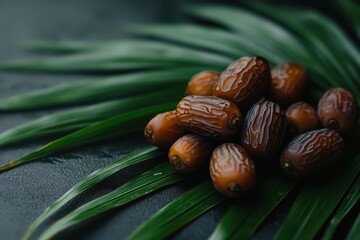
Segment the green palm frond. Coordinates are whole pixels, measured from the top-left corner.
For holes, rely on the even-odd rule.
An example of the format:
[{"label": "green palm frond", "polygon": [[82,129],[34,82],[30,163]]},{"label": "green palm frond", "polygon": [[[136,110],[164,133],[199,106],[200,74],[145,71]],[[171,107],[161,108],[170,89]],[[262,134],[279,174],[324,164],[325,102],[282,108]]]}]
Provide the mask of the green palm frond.
[{"label": "green palm frond", "polygon": [[0,133],[0,146],[5,146],[10,144],[46,136],[50,136],[54,134],[66,133],[90,126],[91,125],[106,119],[132,110],[154,105],[178,100],[183,94],[183,87],[173,87],[168,90],[157,91],[153,93],[148,93],[141,95],[106,102],[59,112],[34,120]]},{"label": "green palm frond", "polygon": [[177,102],[167,103],[144,108],[120,114],[105,120],[99,122],[74,132],[56,140],[51,142],[37,150],[7,164],[0,166],[0,172],[5,171],[26,163],[66,150],[107,139],[141,130],[142,130],[147,122],[155,115],[162,112],[171,110],[176,107]]},{"label": "green palm frond", "polygon": [[255,232],[264,220],[272,211],[290,192],[293,188],[294,184],[290,183],[284,179],[277,176],[270,175],[263,178],[259,184],[257,193],[249,201],[244,203],[242,202],[233,204],[227,211],[215,230],[210,237],[209,240],[226,239],[250,239]]},{"label": "green palm frond", "polygon": [[176,66],[183,64],[189,66],[197,65],[205,67],[205,66],[217,68],[227,65],[231,59],[225,57],[220,55],[203,51],[161,42],[131,40],[95,50],[82,52],[68,56],[68,55],[42,59],[35,61],[34,60],[0,64],[0,70],[15,71],[29,71],[74,72],[94,70],[103,70],[97,69],[96,65],[105,66],[111,66],[111,70],[130,70],[148,68],[156,68],[159,62],[161,66],[165,64],[165,68],[169,68],[169,63],[176,64]]},{"label": "green palm frond", "polygon": [[33,222],[24,235],[23,239],[28,239],[39,226],[47,219],[64,206],[71,200],[83,193],[93,186],[115,173],[123,169],[132,165],[158,157],[162,156],[164,154],[154,147],[147,147],[135,151],[115,161],[111,164],[102,168],[97,170],[88,176],[69,190],[63,195],[55,201]]},{"label": "green palm frond", "polygon": [[57,221],[46,230],[39,238],[41,240],[46,240],[51,238],[61,231],[84,220],[102,213],[110,209],[121,206],[132,201],[155,191],[162,188],[183,180],[185,177],[175,173],[175,170],[166,163],[161,163],[156,167],[131,180],[112,192],[83,205]]},{"label": "green palm frond", "polygon": [[339,224],[347,215],[354,207],[360,199],[360,177],[357,177],[357,178],[348,191],[347,195],[344,197],[341,203],[335,214],[332,218],[328,228],[326,230],[323,237],[324,240],[328,240],[332,239],[332,237]]},{"label": "green palm frond", "polygon": [[[154,40],[130,40],[99,42],[46,42],[28,45],[31,50],[53,54],[62,53],[55,56],[0,64],[0,70],[17,71],[69,73],[112,73],[113,76],[50,88],[4,99],[0,104],[0,111],[16,111],[94,103],[98,104],[63,111],[22,125],[0,134],[0,146],[57,133],[69,133],[38,150],[0,167],[0,172],[28,162],[36,160],[76,147],[143,129],[148,120],[157,113],[173,109],[183,93],[185,84],[194,73],[203,70],[222,70],[233,60],[243,55],[262,55],[273,65],[289,61],[299,62],[307,68],[312,81],[312,88],[308,94],[316,99],[329,87],[340,86],[350,89],[360,104],[360,49],[333,20],[313,10],[303,10],[251,1],[250,10],[221,5],[186,6],[186,10],[194,17],[218,24],[219,28],[192,23],[133,25],[128,30],[142,37],[150,37]],[[348,151],[347,157],[335,178],[312,184],[300,185],[282,178],[273,173],[261,180],[254,201],[243,201],[231,205],[209,239],[250,239],[264,221],[291,191],[296,186],[294,200],[289,199],[291,207],[276,235],[276,239],[312,239],[322,227],[324,231],[323,239],[332,239],[340,222],[350,213],[354,211],[359,198],[359,172],[360,168],[359,149],[353,148]],[[48,239],[65,229],[111,209],[121,206],[158,189],[180,181],[186,178],[174,172],[166,162],[125,184],[114,191],[83,205],[51,224],[41,235],[39,239]],[[205,179],[203,183],[195,187],[171,202],[133,232],[128,238],[134,239],[140,236],[150,239],[167,237],[222,201],[210,184],[209,179]],[[72,199],[121,169],[160,156],[161,152],[150,147],[129,155],[88,176],[57,200],[36,219],[25,234],[24,239],[31,237],[35,230]],[[359,35],[358,4],[350,0],[337,2],[356,30]],[[348,239],[357,239],[360,229],[360,218],[356,219],[348,235]],[[161,230],[151,231],[156,226]]]},{"label": "green palm frond", "polygon": [[356,157],[352,157],[344,170],[337,176],[330,179],[325,179],[328,181],[320,181],[320,185],[315,184],[307,185],[302,191],[294,203],[287,216],[281,225],[275,239],[288,239],[289,234],[294,239],[313,239],[322,226],[334,210],[358,173],[360,169],[360,155]]},{"label": "green palm frond", "polygon": [[358,237],[360,233],[360,215],[359,215],[356,220],[351,229],[346,239],[347,240],[356,240]]},{"label": "green palm frond", "polygon": [[27,93],[19,96],[15,96],[5,99],[0,104],[0,110],[6,111],[23,110],[39,108],[65,106],[77,104],[82,104],[92,102],[96,102],[139,94],[158,90],[160,85],[166,88],[185,86],[187,79],[193,74],[203,68],[190,67],[188,68],[181,68],[169,70],[165,70],[124,74],[119,76],[110,77],[106,79],[100,79],[97,81],[90,81],[85,84],[81,82],[64,84],[50,88]]},{"label": "green palm frond", "polygon": [[[190,190],[176,199],[166,206],[137,228],[128,238],[133,240],[140,239],[164,239],[190,221],[201,215],[203,213],[222,202],[224,199],[217,194],[210,181],[206,181]],[[158,230],[153,231],[154,227]]]}]

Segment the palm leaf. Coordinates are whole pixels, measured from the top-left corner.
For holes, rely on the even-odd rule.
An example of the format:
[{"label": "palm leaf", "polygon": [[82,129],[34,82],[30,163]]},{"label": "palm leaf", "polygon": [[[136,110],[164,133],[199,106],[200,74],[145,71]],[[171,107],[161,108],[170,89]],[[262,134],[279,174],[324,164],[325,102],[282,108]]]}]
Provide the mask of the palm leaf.
[{"label": "palm leaf", "polygon": [[322,238],[324,240],[328,240],[332,239],[332,237],[339,224],[354,207],[357,203],[359,201],[360,195],[360,177],[357,177],[357,178],[351,186],[347,194],[342,201],[340,206],[337,210],[335,214],[332,218],[330,223],[325,232]]},{"label": "palm leaf", "polygon": [[[252,4],[264,12],[268,15],[276,19],[290,28],[306,41],[308,45],[310,44],[314,51],[319,53],[322,57],[322,59],[326,60],[330,68],[328,69],[335,76],[343,78],[343,82],[338,80],[342,86],[353,89],[357,95],[359,95],[358,86],[360,86],[360,81],[358,78],[358,70],[360,66],[360,52],[355,46],[345,35],[339,28],[338,26],[329,19],[314,11],[309,10],[305,11],[292,8],[278,7],[269,6],[262,4],[256,4]],[[356,84],[357,81],[358,87]]]},{"label": "palm leaf", "polygon": [[342,198],[349,186],[360,170],[360,154],[356,157],[348,157],[348,163],[339,175],[330,179],[326,179],[326,184],[323,180],[318,184],[306,185],[292,206],[287,216],[280,227],[279,231],[277,232],[276,239],[280,240],[283,239],[287,239],[291,235],[293,240],[300,239],[302,240],[307,239],[313,239],[314,237],[336,207]]},{"label": "palm leaf", "polygon": [[168,103],[140,109],[122,114],[120,114],[87,127],[70,134],[51,142],[39,149],[16,160],[2,166],[0,166],[0,172],[5,171],[20,165],[51,155],[58,152],[67,150],[90,143],[96,142],[113,137],[143,129],[146,123],[157,113],[167,111],[175,108],[176,102],[172,103]]},{"label": "palm leaf", "polygon": [[[211,208],[217,205],[223,201],[223,198],[218,195],[215,190],[210,181],[205,181],[205,182],[188,191],[167,205],[136,229],[127,239],[144,239],[142,240],[151,239],[164,239],[173,233]],[[153,231],[155,227],[157,231]]]},{"label": "palm leaf", "polygon": [[346,236],[346,240],[357,240],[360,234],[360,215],[357,216],[359,217],[357,217],[355,222],[350,230],[350,231],[347,237]]},{"label": "palm leaf", "polygon": [[174,101],[182,97],[181,92],[184,88],[173,88],[163,91],[159,91],[138,96],[121,99],[84,107],[77,108],[52,114],[33,121],[28,122],[19,126],[15,127],[4,132],[0,133],[0,146],[6,146],[6,145],[50,135],[53,134],[65,133],[77,130],[91,125],[108,118],[131,110],[171,101]]},{"label": "palm leaf", "polygon": [[[189,8],[189,11],[196,16],[221,24],[231,29],[235,30],[248,37],[258,45],[265,45],[266,47],[279,55],[288,57],[291,56],[302,57],[311,59],[309,51],[298,40],[295,36],[279,25],[252,12],[242,9],[219,5],[209,6],[193,6]],[[247,23],[245,24],[238,24],[240,23]]]},{"label": "palm leaf", "polygon": [[[213,67],[226,66],[232,59],[216,54],[194,49],[168,44],[163,42],[143,41],[130,40],[132,41],[121,42],[117,45],[112,45],[108,47],[97,50],[81,53],[50,58],[44,58],[37,60],[31,60],[0,64],[0,70],[17,71],[21,70],[42,71],[59,71],[63,72],[70,71],[78,71],[91,69],[98,64],[118,64],[118,70],[135,69],[139,66],[139,62],[144,64],[140,64],[140,69],[147,64],[153,67],[157,63],[166,64],[171,63],[204,66]],[[136,67],[130,67],[132,63]],[[122,63],[127,66],[121,67]]]},{"label": "palm leaf", "polygon": [[128,29],[131,30],[130,31],[144,35],[154,37],[165,39],[199,48],[205,48],[209,50],[218,52],[230,57],[237,58],[243,55],[261,55],[272,61],[274,63],[286,61],[275,53],[270,51],[265,47],[260,46],[253,42],[244,36],[219,29],[197,25],[191,24],[159,24],[157,25],[144,25],[146,26],[136,25]]},{"label": "palm leaf", "polygon": [[154,147],[145,147],[135,151],[92,173],[85,178],[74,186],[63,195],[52,203],[49,207],[45,209],[43,213],[31,224],[23,236],[23,240],[29,239],[36,229],[51,216],[60,209],[67,204],[71,200],[78,196],[93,186],[115,173],[129,166],[161,156],[163,153]]},{"label": "palm leaf", "polygon": [[347,18],[353,26],[359,40],[360,38],[360,18],[359,14],[360,10],[360,5],[354,1],[352,0],[336,0],[337,4],[343,9],[343,16]]},{"label": "palm leaf", "polygon": [[[257,45],[266,47],[270,51],[275,52],[275,53],[288,61],[297,61],[302,63],[313,74],[311,75],[315,83],[325,88],[328,88],[330,84],[336,83],[337,79],[329,73],[327,67],[314,56],[312,51],[305,47],[302,42],[297,39],[296,36],[285,28],[268,19],[263,18],[256,14],[247,10],[215,5],[215,6],[194,6],[190,8],[190,12],[196,16],[208,20],[221,24],[240,33],[241,35],[245,35],[251,41],[257,44]],[[238,24],[240,23],[248,23],[246,24]]]},{"label": "palm leaf", "polygon": [[167,163],[162,163],[151,170],[132,180],[131,180],[112,192],[83,205],[57,221],[48,228],[45,231],[39,238],[39,240],[45,240],[51,238],[61,231],[69,227],[116,207],[119,207],[123,205],[148,194],[166,186],[168,186],[184,179],[184,176],[176,173],[174,169]]},{"label": "palm leaf", "polygon": [[91,81],[86,83],[80,82],[60,85],[46,89],[34,91],[29,93],[3,99],[0,103],[0,110],[4,111],[29,109],[49,107],[55,107],[99,101],[133,95],[136,93],[142,93],[157,90],[161,87],[173,87],[184,86],[191,76],[204,68],[183,68],[160,71],[143,72],[126,74],[118,76],[110,77],[106,79],[95,81]]},{"label": "palm leaf", "polygon": [[210,240],[231,239],[250,239],[253,234],[264,220],[282,200],[286,197],[289,192],[293,189],[294,185],[290,183],[283,178],[271,175],[263,178],[258,186],[257,190],[251,198],[244,202],[234,204],[228,209],[215,230],[210,237]]}]

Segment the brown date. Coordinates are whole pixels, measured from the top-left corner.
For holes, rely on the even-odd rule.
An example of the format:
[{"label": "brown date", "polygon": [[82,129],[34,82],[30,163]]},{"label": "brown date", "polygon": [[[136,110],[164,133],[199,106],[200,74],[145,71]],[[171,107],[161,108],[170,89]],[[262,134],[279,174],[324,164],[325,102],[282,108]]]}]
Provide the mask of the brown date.
[{"label": "brown date", "polygon": [[214,186],[218,192],[225,196],[234,198],[242,195],[246,192],[250,190],[255,184],[256,180],[256,174],[255,165],[253,161],[249,156],[245,149],[238,144],[228,143],[224,143],[216,148],[213,153],[210,162],[210,173],[212,180]]},{"label": "brown date", "polygon": [[170,163],[174,168],[176,170],[181,173],[187,174],[192,172],[196,170],[210,160],[211,154],[214,148],[214,143],[203,137],[193,134],[187,134],[176,141],[172,146],[169,151],[168,157]]},{"label": "brown date", "polygon": [[330,129],[321,129],[304,133],[294,138],[283,151],[281,157],[280,164],[285,174],[295,179],[299,179],[319,173],[327,168],[336,162],[342,154],[344,146],[343,139],[340,134]]},{"label": "brown date", "polygon": [[174,142],[179,138],[186,134],[186,130],[178,125],[176,116],[174,111],[170,111],[168,112],[160,113],[153,118],[147,125],[144,130],[144,135],[147,140],[153,145],[163,149],[169,149]]},{"label": "brown date", "polygon": [[277,66],[271,70],[271,82],[269,90],[269,99],[283,106],[287,106],[290,104],[301,100],[308,82],[308,79],[306,71],[302,66],[296,63],[286,63]]},{"label": "brown date", "polygon": [[285,112],[287,118],[288,126],[289,131],[290,130],[291,134],[298,134],[306,132],[320,128],[319,127],[319,122],[318,118],[317,113],[313,107],[308,104],[304,102],[298,102],[291,105],[287,108]]},{"label": "brown date", "polygon": [[186,89],[185,95],[192,95],[211,96],[212,94],[212,89],[214,84],[218,81],[220,73],[219,72],[211,71],[203,71],[193,76],[189,82]]},{"label": "brown date", "polygon": [[246,116],[244,121],[244,125],[242,137],[242,143],[243,147],[247,150],[252,157],[256,159],[268,159],[273,157],[280,149],[286,131],[287,121],[286,117],[279,105],[267,100],[263,100],[253,105],[248,112]]},{"label": "brown date", "polygon": [[270,82],[270,71],[268,62],[262,57],[254,56],[256,57],[243,57],[229,65],[227,69],[222,72],[219,79],[215,84],[213,90],[213,95],[231,101],[243,110],[249,107],[263,96]]},{"label": "brown date", "polygon": [[319,101],[318,106],[318,116],[322,126],[330,128],[335,130],[344,135],[350,135],[355,130],[358,119],[358,108],[354,98],[352,94],[348,91],[342,88],[333,88],[324,93],[324,94]]},{"label": "brown date", "polygon": [[239,109],[235,105],[228,101],[214,96],[200,96],[190,95],[192,96],[187,96],[182,99],[177,106],[176,111],[176,116],[178,120],[178,125],[183,127],[194,133],[217,140],[224,140],[236,134],[240,128],[242,120],[242,115]]}]

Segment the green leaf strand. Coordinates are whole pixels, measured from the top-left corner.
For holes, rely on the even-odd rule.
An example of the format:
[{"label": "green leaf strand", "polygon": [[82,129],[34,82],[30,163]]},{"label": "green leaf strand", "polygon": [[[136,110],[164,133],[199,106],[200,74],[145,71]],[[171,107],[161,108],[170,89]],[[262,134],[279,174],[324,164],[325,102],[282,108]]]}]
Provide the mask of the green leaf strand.
[{"label": "green leaf strand", "polygon": [[281,177],[271,175],[263,178],[257,186],[257,190],[251,198],[246,201],[238,203],[234,203],[226,212],[215,230],[209,238],[211,240],[234,239],[250,239],[251,237],[264,220],[287,195],[293,189],[294,185]]},{"label": "green leaf strand", "polygon": [[326,185],[322,180],[320,184],[306,185],[292,206],[288,214],[277,233],[275,239],[279,240],[286,239],[290,236],[295,240],[305,240],[314,238],[314,237],[321,227],[325,222],[341,200],[349,186],[360,170],[360,154],[356,157],[352,156],[342,171],[338,176],[327,180]]},{"label": "green leaf strand", "polygon": [[[134,69],[131,64],[139,65],[138,62],[143,63],[139,66],[142,68],[148,64],[152,65],[158,63],[172,63],[203,66],[213,67],[226,66],[232,60],[228,58],[217,54],[181,46],[161,42],[157,42],[149,40],[132,40],[121,42],[117,44],[87,52],[49,58],[33,59],[8,63],[0,63],[0,70],[15,71],[27,70],[38,71],[60,71],[58,72],[89,70],[99,64],[114,64],[118,63],[118,70],[130,69]],[[121,67],[122,64],[126,64],[126,67]]]},{"label": "green leaf strand", "polygon": [[173,102],[140,109],[115,116],[92,125],[65,136],[49,143],[41,148],[14,161],[0,167],[0,172],[8,170],[18,166],[59,152],[102,140],[143,129],[147,122],[158,113],[174,109],[177,103],[178,102]]},{"label": "green leaf strand", "polygon": [[339,224],[347,215],[354,207],[356,205],[360,198],[360,177],[357,177],[357,178],[351,186],[349,190],[344,198],[341,203],[335,214],[332,218],[322,238],[324,240],[331,240],[333,235]]},{"label": "green leaf strand", "polygon": [[166,161],[153,169],[126,183],[117,189],[103,196],[83,205],[57,221],[48,228],[44,232],[39,238],[39,240],[46,240],[51,238],[61,231],[69,227],[109,210],[123,205],[146,195],[166,186],[168,186],[184,179],[185,177],[175,172],[175,171]]},{"label": "green leaf strand", "polygon": [[132,73],[115,76],[96,81],[90,81],[85,84],[80,82],[65,84],[20,95],[2,99],[0,103],[0,110],[6,111],[19,109],[19,110],[50,107],[56,107],[77,104],[102,101],[127,96],[132,96],[135,94],[157,90],[160,88],[169,87],[177,87],[180,85],[184,86],[191,76],[202,69],[190,67],[188,68],[171,69],[163,71],[155,71]]},{"label": "green leaf strand", "polygon": [[208,27],[192,24],[159,24],[155,25],[144,25],[146,26],[137,25],[133,26],[130,31],[144,35],[170,40],[196,47],[204,48],[221,53],[234,58],[238,58],[244,55],[259,55],[263,56],[274,63],[284,62],[286,59],[281,57],[277,54],[268,50],[267,48],[256,44],[244,36],[219,29]]},{"label": "green leaf strand", "polygon": [[[205,181],[205,182],[197,186],[180,196],[160,210],[136,229],[127,239],[131,240],[140,239],[146,240],[157,239],[164,239],[176,231],[208,210],[222,202],[224,199],[218,195],[210,181]],[[157,231],[153,231],[155,227]]]},{"label": "green leaf strand", "polygon": [[60,209],[68,203],[73,199],[81,194],[93,186],[115,173],[129,166],[161,156],[163,153],[154,147],[144,147],[126,155],[123,157],[104,167],[95,171],[86,177],[81,181],[74,186],[63,195],[52,203],[49,207],[47,207],[41,215],[37,217],[33,223],[29,227],[25,233],[22,239],[25,240],[29,239],[36,229],[51,216]]},{"label": "green leaf strand", "polygon": [[50,135],[71,132],[86,127],[108,118],[131,110],[180,99],[183,94],[182,91],[184,87],[178,88],[175,87],[170,89],[141,95],[107,102],[84,107],[80,107],[73,109],[59,112],[34,120],[0,133],[0,146],[6,146],[6,145]]},{"label": "green leaf strand", "polygon": [[359,214],[355,221],[355,222],[349,232],[348,237],[347,235],[346,240],[358,240],[360,233],[360,214]]}]

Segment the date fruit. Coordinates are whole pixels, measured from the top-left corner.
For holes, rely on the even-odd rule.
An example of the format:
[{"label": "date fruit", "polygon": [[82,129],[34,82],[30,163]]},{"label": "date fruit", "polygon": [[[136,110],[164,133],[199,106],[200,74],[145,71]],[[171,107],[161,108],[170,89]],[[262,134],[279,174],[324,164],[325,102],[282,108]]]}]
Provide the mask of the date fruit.
[{"label": "date fruit", "polygon": [[324,93],[324,94],[319,101],[318,106],[318,116],[321,123],[323,127],[327,127],[335,130],[344,135],[350,135],[355,128],[358,120],[358,108],[354,98],[352,94],[348,91],[342,88],[333,88]]},{"label": "date fruit", "polygon": [[178,120],[178,125],[185,128],[194,133],[217,140],[224,140],[236,134],[240,128],[242,120],[242,115],[239,109],[232,103],[226,100],[212,96],[200,96],[190,95],[192,96],[187,96],[182,99],[177,106],[176,111],[176,116]]},{"label": "date fruit", "polygon": [[334,164],[340,157],[343,151],[344,145],[343,139],[340,134],[333,130],[325,128],[325,129],[316,130],[304,133],[294,138],[283,151],[281,157],[280,164],[285,174],[295,179],[300,179],[309,176],[317,174]]},{"label": "date fruit", "polygon": [[153,118],[147,125],[144,130],[144,135],[147,140],[153,145],[163,149],[169,149],[174,142],[179,138],[186,134],[187,132],[186,130],[177,124],[177,119],[174,111],[170,111],[168,112],[160,113]]},{"label": "date fruit", "polygon": [[210,160],[211,155],[214,148],[214,143],[203,137],[193,134],[187,134],[176,141],[172,146],[169,151],[168,157],[170,163],[174,168],[177,171],[185,174],[190,173],[196,170]]},{"label": "date fruit", "polygon": [[264,58],[256,56],[254,57],[243,57],[229,65],[229,67],[221,73],[219,80],[215,84],[213,90],[213,95],[231,101],[243,110],[247,109],[262,97],[267,89],[271,78],[269,64]]},{"label": "date fruit", "polygon": [[287,106],[297,101],[300,101],[304,94],[304,92],[308,82],[308,79],[306,71],[302,66],[296,63],[286,63],[277,66],[271,70],[271,82],[269,92],[269,99],[283,106]]},{"label": "date fruit", "polygon": [[220,74],[219,72],[211,71],[203,71],[193,76],[189,82],[186,89],[185,95],[196,95],[207,96],[211,96],[212,94],[213,85],[218,81]]},{"label": "date fruit", "polygon": [[275,154],[279,152],[286,131],[287,121],[286,117],[279,105],[267,100],[263,100],[253,105],[248,112],[246,116],[244,121],[244,125],[242,137],[242,143],[243,147],[247,150],[252,157],[256,159],[268,159],[274,157]]},{"label": "date fruit", "polygon": [[249,156],[245,149],[238,144],[228,143],[224,143],[216,148],[213,153],[210,162],[210,173],[212,180],[214,186],[219,193],[225,196],[234,198],[241,196],[248,191],[255,185],[256,179],[256,174],[255,165],[253,161]]},{"label": "date fruit", "polygon": [[285,112],[287,119],[288,124],[288,128],[293,135],[302,133],[317,129],[319,128],[319,120],[317,114],[317,113],[313,107],[308,104],[304,102],[298,102],[291,105],[287,108]]}]

